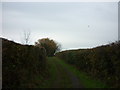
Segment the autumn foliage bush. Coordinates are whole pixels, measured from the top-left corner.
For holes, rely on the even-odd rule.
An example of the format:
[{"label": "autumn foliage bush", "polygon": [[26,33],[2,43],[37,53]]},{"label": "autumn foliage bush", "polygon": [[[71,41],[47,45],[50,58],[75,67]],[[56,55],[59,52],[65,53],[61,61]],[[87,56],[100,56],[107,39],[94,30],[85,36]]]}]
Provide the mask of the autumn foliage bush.
[{"label": "autumn foliage bush", "polygon": [[2,38],[2,81],[3,79],[2,86],[3,88],[7,88],[11,87],[9,88],[22,87],[35,87],[33,86],[32,86],[34,79],[34,78],[38,73],[39,75],[45,70],[46,60],[46,54],[44,48],[41,48],[30,45],[24,45],[18,44],[12,41],[7,40]]},{"label": "autumn foliage bush", "polygon": [[119,75],[120,71],[120,41],[118,42],[116,42],[108,45],[100,46],[95,48],[89,49],[70,50],[60,52],[56,54],[56,56],[62,59],[68,63],[73,65],[77,67],[80,70],[84,72],[85,72],[89,73],[87,74],[93,76],[95,78],[99,79],[107,84],[111,87],[120,87],[120,73]]}]

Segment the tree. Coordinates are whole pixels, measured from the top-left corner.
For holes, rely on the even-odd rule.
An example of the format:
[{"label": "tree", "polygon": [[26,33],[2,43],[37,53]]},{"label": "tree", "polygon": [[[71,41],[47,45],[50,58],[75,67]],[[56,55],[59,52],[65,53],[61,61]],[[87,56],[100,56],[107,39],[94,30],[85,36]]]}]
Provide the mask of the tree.
[{"label": "tree", "polygon": [[22,39],[22,43],[25,44],[29,44],[30,43],[30,39],[31,33],[30,31],[24,31],[23,34]]},{"label": "tree", "polygon": [[47,38],[42,38],[44,39],[39,39],[36,43],[35,41],[35,46],[43,47],[47,50],[46,51],[47,56],[53,56],[56,52],[60,51],[61,45],[54,41],[54,40]]}]

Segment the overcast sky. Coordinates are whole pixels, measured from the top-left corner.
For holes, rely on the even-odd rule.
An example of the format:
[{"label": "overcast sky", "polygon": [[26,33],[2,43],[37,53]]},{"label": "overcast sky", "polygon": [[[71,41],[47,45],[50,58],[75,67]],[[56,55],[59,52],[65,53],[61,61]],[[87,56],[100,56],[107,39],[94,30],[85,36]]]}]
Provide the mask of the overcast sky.
[{"label": "overcast sky", "polygon": [[95,47],[104,44],[110,43],[118,40],[118,3],[116,2],[74,2],[76,3],[70,2],[59,2],[49,2],[45,3],[41,2],[15,2],[11,3],[13,2],[7,3],[9,2],[4,2],[2,6],[2,16],[3,14],[2,21],[3,25],[2,36],[8,39],[13,40],[16,42],[22,43],[23,39],[23,35],[24,31],[30,31],[31,33],[31,39],[30,44],[32,44],[39,39],[47,37],[57,41],[58,42],[62,45],[63,50],[66,49],[87,48]]}]

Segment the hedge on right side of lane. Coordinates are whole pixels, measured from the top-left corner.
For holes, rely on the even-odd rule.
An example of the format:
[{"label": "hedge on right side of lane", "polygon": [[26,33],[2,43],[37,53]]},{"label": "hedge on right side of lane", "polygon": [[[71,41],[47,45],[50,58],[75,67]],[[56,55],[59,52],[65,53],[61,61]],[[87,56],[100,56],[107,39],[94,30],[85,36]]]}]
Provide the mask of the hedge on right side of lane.
[{"label": "hedge on right side of lane", "polygon": [[89,49],[85,49],[71,50],[63,51],[56,54],[56,56],[62,59],[68,63],[74,65],[80,70],[84,72],[86,72],[90,75],[98,79],[99,79],[107,84],[112,87],[120,87],[120,74],[119,76],[120,68],[120,41],[118,42],[107,45],[101,46],[95,48]]}]

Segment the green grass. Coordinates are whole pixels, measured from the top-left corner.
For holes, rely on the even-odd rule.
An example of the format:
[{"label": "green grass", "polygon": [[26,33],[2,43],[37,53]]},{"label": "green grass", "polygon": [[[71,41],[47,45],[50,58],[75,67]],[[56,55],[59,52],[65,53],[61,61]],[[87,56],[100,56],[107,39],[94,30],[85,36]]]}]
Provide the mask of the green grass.
[{"label": "green grass", "polygon": [[47,57],[47,62],[46,62],[48,78],[44,77],[41,75],[37,76],[36,78],[37,86],[35,87],[42,88],[58,88],[56,87],[61,88],[72,88],[72,84],[70,80],[70,79],[66,73],[62,68],[63,67],[59,66],[59,63],[57,59],[56,61],[56,58],[51,57]]},{"label": "green grass", "polygon": [[[86,88],[108,88],[105,84],[98,80],[96,80],[93,78],[89,76],[85,73],[80,71],[76,68],[71,65],[70,65],[66,63],[62,60],[59,59],[55,57],[48,57],[47,60],[47,69],[46,73],[43,74],[48,74],[48,78],[44,77],[40,75],[37,75],[37,77],[35,77],[36,81],[35,87],[42,88],[54,88],[57,84],[57,87],[64,88],[70,88],[74,87],[72,85],[72,83],[69,77],[65,71],[64,72],[64,67],[68,69],[70,71],[75,75],[77,76],[81,84]],[[58,81],[57,83],[55,82]],[[60,73],[60,77],[59,75]],[[59,78],[61,79],[58,79]]]},{"label": "green grass", "polygon": [[[60,65],[58,61],[55,59],[57,58],[49,57],[47,59],[48,66],[49,64],[49,68],[50,78],[49,76],[50,79],[50,83],[53,83],[50,85],[48,86],[50,87],[54,87],[67,88],[71,88],[72,87],[72,83],[71,83],[70,79],[64,70],[61,66],[58,65]],[[58,83],[55,85],[57,86],[51,85],[53,84],[56,83]],[[57,82],[56,81],[57,79]],[[60,85],[57,85],[58,84]]]},{"label": "green grass", "polygon": [[82,85],[86,88],[107,88],[109,87],[102,82],[98,80],[96,80],[89,76],[85,73],[80,71],[76,68],[68,64],[67,64],[63,61],[55,57],[53,58],[57,59],[58,62],[62,65],[67,68],[76,75],[79,79]]},{"label": "green grass", "polygon": [[[46,67],[46,73],[43,72],[42,74],[43,74],[36,77],[36,81],[38,85],[36,87],[39,88],[49,88],[53,86],[51,85],[55,82],[53,81],[56,80],[56,69],[57,71],[55,64],[52,62],[54,61],[49,58],[47,58]],[[44,76],[45,76],[44,74],[48,74],[47,76],[49,77],[46,77],[48,78],[42,76],[44,75]],[[40,84],[38,84],[38,83],[39,83]]]}]

